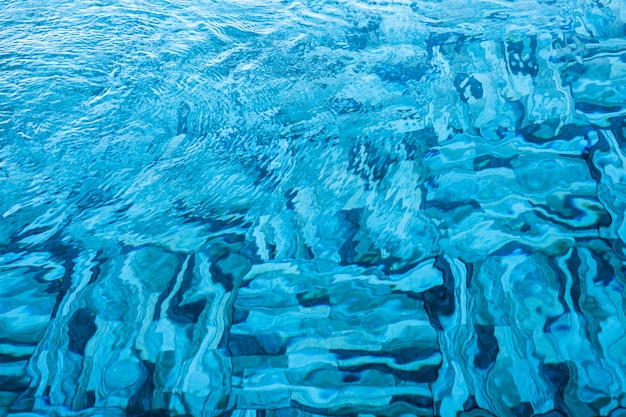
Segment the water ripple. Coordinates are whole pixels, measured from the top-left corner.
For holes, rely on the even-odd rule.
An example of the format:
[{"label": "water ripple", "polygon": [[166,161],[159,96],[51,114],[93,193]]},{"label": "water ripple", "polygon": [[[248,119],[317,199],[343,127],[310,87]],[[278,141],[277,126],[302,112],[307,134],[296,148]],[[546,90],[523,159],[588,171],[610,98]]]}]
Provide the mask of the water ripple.
[{"label": "water ripple", "polygon": [[0,3],[0,272],[0,415],[382,416],[615,416],[624,414],[626,316],[624,312],[626,245],[625,14],[620,1],[377,1],[224,1],[100,0],[39,2],[27,0]]}]

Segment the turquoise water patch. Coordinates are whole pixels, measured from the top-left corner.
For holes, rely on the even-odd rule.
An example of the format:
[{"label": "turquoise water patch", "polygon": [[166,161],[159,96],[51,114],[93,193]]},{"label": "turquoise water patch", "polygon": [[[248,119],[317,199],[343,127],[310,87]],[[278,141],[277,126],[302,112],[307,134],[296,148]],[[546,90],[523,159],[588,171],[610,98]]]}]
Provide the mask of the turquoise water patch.
[{"label": "turquoise water patch", "polygon": [[626,318],[624,309],[626,245],[626,4],[622,1],[595,0],[451,1],[162,1],[25,0],[0,2],[0,416],[574,416],[619,416],[626,413]]}]

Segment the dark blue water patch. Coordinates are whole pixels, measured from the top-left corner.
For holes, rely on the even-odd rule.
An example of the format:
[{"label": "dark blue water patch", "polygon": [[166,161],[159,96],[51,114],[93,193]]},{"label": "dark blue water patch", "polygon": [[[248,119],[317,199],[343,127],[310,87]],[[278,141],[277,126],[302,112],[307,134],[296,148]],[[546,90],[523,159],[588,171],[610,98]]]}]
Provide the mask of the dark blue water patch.
[{"label": "dark blue water patch", "polygon": [[286,348],[278,337],[274,335],[261,336],[257,337],[253,336],[235,334],[231,334],[228,343],[228,348],[232,355],[239,356],[262,355],[271,355],[276,356],[285,354]]},{"label": "dark blue water patch", "polygon": [[[570,379],[570,370],[566,363],[544,363],[539,367],[543,377],[549,385],[554,394],[556,408],[558,409],[554,411],[561,410],[566,412],[570,409],[564,402],[564,398],[566,387]],[[564,414],[568,415],[569,413]]]},{"label": "dark blue water patch", "polygon": [[608,114],[620,112],[622,111],[622,106],[614,105],[609,105],[580,101],[576,101],[575,106],[576,110],[588,114]]},{"label": "dark blue water patch", "polygon": [[538,44],[536,35],[531,35],[524,39],[519,41],[510,41],[505,43],[505,47],[508,53],[508,64],[512,74],[530,75],[532,77],[537,76],[539,69],[537,61],[536,52]]},{"label": "dark blue water patch", "polygon": [[307,308],[319,306],[330,306],[330,298],[328,294],[324,294],[316,295],[318,294],[313,294],[297,293],[296,296],[300,305]]},{"label": "dark blue water patch", "polygon": [[193,277],[191,270],[193,269],[193,258],[191,258],[186,271],[183,275],[183,279],[178,290],[171,299],[167,314],[170,319],[176,322],[184,324],[193,324],[198,322],[199,317],[203,312],[206,307],[207,303],[206,299],[199,300],[192,302],[183,303],[184,294],[191,288]]},{"label": "dark blue water patch", "polygon": [[475,329],[477,337],[476,344],[477,344],[478,352],[474,357],[474,366],[479,369],[486,370],[493,366],[500,350],[498,344],[498,339],[494,336],[495,332],[495,329],[493,325],[476,325]]},{"label": "dark blue water patch", "polygon": [[339,361],[362,356],[369,356],[383,358],[389,358],[399,365],[405,365],[415,361],[426,359],[440,352],[433,348],[423,348],[415,346],[411,346],[397,349],[393,349],[389,348],[379,351],[354,350],[342,349],[333,349],[329,351],[336,356]]},{"label": "dark blue water patch", "polygon": [[439,329],[443,329],[441,322],[441,318],[452,315],[455,310],[454,277],[451,271],[449,263],[441,257],[437,257],[434,266],[442,272],[444,281],[443,285],[437,286],[424,292],[423,296],[424,306],[429,317],[430,321],[434,328]]},{"label": "dark blue water patch", "polygon": [[529,402],[524,402],[519,404],[511,409],[512,414],[516,417],[529,417],[533,415],[534,415],[534,410],[532,406]]},{"label": "dark blue water patch", "polygon": [[402,383],[403,381],[421,383],[432,383],[437,379],[440,366],[436,365],[429,366],[425,366],[418,370],[410,370],[410,371],[398,369],[384,364],[375,363],[356,366],[339,366],[338,369],[343,372],[347,372],[354,375],[367,370],[375,370],[383,373],[392,375],[397,379],[398,383]]},{"label": "dark blue water patch", "polygon": [[96,313],[93,309],[86,307],[79,309],[73,314],[68,323],[68,349],[73,352],[83,356],[85,353],[85,349],[87,344],[94,335],[97,329],[97,325],[95,323]]},{"label": "dark blue water patch", "polygon": [[479,99],[483,97],[483,87],[481,83],[473,76],[464,73],[456,74],[454,81],[455,87],[460,94],[460,98],[462,102],[467,102],[470,97],[472,97],[475,99]]}]

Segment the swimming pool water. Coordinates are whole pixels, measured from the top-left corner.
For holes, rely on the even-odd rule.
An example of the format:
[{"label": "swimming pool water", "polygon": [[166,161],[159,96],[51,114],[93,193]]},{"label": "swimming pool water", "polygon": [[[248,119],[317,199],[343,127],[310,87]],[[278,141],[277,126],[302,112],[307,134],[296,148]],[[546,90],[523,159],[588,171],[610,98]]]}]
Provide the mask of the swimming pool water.
[{"label": "swimming pool water", "polygon": [[626,318],[625,314],[626,206],[626,3],[622,0],[419,1],[305,0],[170,0],[0,0],[0,416],[626,416]]}]

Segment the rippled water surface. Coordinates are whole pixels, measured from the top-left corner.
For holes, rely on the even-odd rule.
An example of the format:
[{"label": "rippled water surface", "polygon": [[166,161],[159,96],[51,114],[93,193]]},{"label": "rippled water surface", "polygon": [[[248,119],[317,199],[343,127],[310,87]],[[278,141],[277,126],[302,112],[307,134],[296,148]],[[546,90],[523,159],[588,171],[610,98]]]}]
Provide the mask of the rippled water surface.
[{"label": "rippled water surface", "polygon": [[196,0],[0,0],[0,416],[499,416],[626,416],[626,330],[625,301],[626,221],[626,2],[622,0],[522,0],[518,1]]}]

